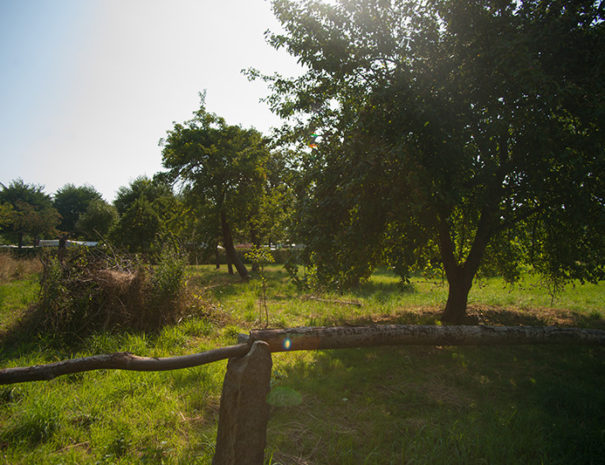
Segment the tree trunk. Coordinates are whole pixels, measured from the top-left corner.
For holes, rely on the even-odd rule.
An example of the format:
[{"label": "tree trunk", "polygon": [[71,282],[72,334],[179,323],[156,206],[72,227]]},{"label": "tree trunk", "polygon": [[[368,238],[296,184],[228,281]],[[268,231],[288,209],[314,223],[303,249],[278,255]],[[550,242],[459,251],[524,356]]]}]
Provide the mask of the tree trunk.
[{"label": "tree trunk", "polygon": [[238,344],[195,354],[180,356],[160,358],[152,357],[142,357],[126,352],[96,355],[82,358],[61,361],[48,364],[25,367],[17,367],[0,369],[0,385],[41,380],[49,380],[58,376],[101,369],[112,369],[142,371],[159,371],[179,369],[197,366],[228,358],[241,357],[248,353],[250,346],[246,344]]},{"label": "tree trunk", "polygon": [[223,236],[223,240],[227,258],[229,265],[229,261],[234,264],[242,280],[248,280],[249,278],[248,271],[235,250],[232,237],[231,229],[226,219],[226,216],[224,212],[221,212],[221,221]]},{"label": "tree trunk", "polygon": [[448,274],[448,282],[449,286],[447,303],[441,319],[442,322],[450,324],[462,324],[465,316],[469,292],[472,286],[472,280],[474,276],[467,277],[464,268],[461,268]]},{"label": "tree trunk", "polygon": [[447,303],[441,321],[447,324],[462,324],[465,316],[469,292],[474,278],[478,269],[490,236],[490,211],[483,211],[477,229],[470,252],[463,263],[457,263],[454,252],[454,245],[451,238],[449,227],[446,221],[442,219],[439,224],[439,247],[449,287]]},{"label": "tree trunk", "polygon": [[227,264],[228,272],[231,276],[232,275],[234,274],[232,261],[231,260],[229,256],[227,254],[226,260],[227,258]]},{"label": "tree trunk", "polygon": [[215,254],[216,268],[217,270],[220,269],[220,256],[219,254],[218,243],[217,246],[215,249]]},{"label": "tree trunk", "polygon": [[605,345],[605,330],[558,327],[506,326],[463,325],[449,326],[408,325],[374,325],[368,326],[321,327],[304,327],[281,329],[252,330],[249,335],[240,334],[238,340],[240,344],[246,343],[250,345],[257,341],[265,341],[272,352],[284,352],[300,350],[315,350],[372,347],[393,345],[505,345],[528,344],[558,344]]}]

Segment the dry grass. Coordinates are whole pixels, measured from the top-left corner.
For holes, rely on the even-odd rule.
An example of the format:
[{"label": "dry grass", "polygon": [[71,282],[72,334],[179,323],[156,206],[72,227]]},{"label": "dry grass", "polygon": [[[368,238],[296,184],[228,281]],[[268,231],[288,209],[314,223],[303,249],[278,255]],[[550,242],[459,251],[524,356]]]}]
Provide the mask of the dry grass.
[{"label": "dry grass", "polygon": [[0,282],[7,282],[22,279],[24,279],[34,273],[39,273],[42,269],[42,265],[38,258],[29,258],[17,259],[6,253],[0,253]]}]

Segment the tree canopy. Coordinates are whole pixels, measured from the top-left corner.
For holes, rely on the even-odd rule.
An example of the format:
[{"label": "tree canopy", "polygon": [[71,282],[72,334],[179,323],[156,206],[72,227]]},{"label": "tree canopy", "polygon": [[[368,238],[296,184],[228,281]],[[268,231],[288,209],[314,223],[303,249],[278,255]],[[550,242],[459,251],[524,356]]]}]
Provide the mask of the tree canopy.
[{"label": "tree canopy", "polygon": [[283,140],[305,145],[313,132],[321,136],[319,145],[302,157],[307,188],[300,204],[300,236],[307,245],[306,256],[323,280],[348,286],[368,276],[377,263],[387,262],[405,278],[415,266],[423,266],[436,255],[449,281],[449,296],[442,320],[457,323],[462,322],[472,281],[487,254],[514,263],[530,261],[538,270],[558,279],[596,280],[603,277],[605,214],[604,147],[605,23],[600,2],[587,1],[505,0],[341,0],[332,5],[313,0],[275,0],[272,7],[285,32],[269,35],[269,43],[294,55],[308,70],[301,78],[266,77],[274,91],[268,100],[274,111],[290,121]]},{"label": "tree canopy", "polygon": [[86,211],[90,203],[95,200],[101,200],[102,196],[94,187],[86,185],[77,187],[73,184],[66,184],[55,193],[53,201],[54,206],[61,216],[61,221],[58,227],[61,231],[67,232],[76,236],[76,225],[80,216]]},{"label": "tree canopy", "polygon": [[180,214],[180,206],[178,201],[175,197],[170,184],[165,181],[161,176],[157,176],[152,179],[143,176],[137,178],[128,186],[123,186],[119,189],[114,204],[119,215],[119,219],[111,230],[110,235],[113,242],[131,252],[140,253],[160,252],[163,245],[161,241],[166,239],[171,232],[171,224],[176,216]]},{"label": "tree canopy", "polygon": [[118,219],[117,209],[113,206],[109,204],[102,199],[95,199],[90,202],[84,212],[79,215],[76,225],[76,229],[80,235],[88,239],[98,239],[106,237]]}]

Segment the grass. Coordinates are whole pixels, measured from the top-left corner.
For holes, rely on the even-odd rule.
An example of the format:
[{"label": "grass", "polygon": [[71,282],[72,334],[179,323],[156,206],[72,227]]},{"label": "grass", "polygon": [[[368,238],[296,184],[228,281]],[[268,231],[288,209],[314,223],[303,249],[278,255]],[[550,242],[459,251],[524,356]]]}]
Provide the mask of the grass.
[{"label": "grass", "polygon": [[[605,451],[605,348],[522,346],[516,347],[405,347],[284,353],[274,354],[272,388],[290,396],[272,405],[268,431],[267,464],[520,464],[601,464]],[[0,464],[210,464],[214,446],[221,388],[226,362],[206,366],[169,372],[149,373],[98,371],[63,377],[50,381],[0,387]],[[188,269],[189,285],[206,316],[190,316],[155,333],[96,333],[74,347],[49,345],[44,336],[26,335],[0,345],[1,367],[30,365],[72,357],[127,350],[143,356],[164,356],[191,353],[234,343],[238,334],[258,325],[259,307],[255,280],[245,283],[207,265]],[[267,266],[270,326],[376,323],[435,323],[448,291],[443,283],[418,277],[404,290],[388,272],[379,272],[362,288],[345,294],[327,293],[312,295],[293,286],[280,266]],[[605,285],[569,286],[553,301],[530,275],[512,289],[497,278],[483,280],[473,288],[469,301],[471,317],[484,324],[554,324],[604,328]],[[38,294],[35,275],[0,283],[0,332],[10,332]]]}]

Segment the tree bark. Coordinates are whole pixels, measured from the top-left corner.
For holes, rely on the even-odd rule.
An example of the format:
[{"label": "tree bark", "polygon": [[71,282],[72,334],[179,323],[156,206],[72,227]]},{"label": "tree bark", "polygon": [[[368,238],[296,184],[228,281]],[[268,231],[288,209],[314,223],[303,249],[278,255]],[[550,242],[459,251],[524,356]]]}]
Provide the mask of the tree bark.
[{"label": "tree bark", "polygon": [[223,236],[223,240],[228,262],[231,261],[235,266],[242,280],[248,280],[249,278],[248,271],[235,250],[230,226],[226,219],[226,216],[224,212],[221,212],[221,221]]},{"label": "tree bark", "polygon": [[28,367],[20,367],[0,369],[0,385],[41,380],[50,380],[60,375],[103,369],[116,369],[140,371],[160,371],[192,367],[228,358],[241,357],[246,355],[255,341],[266,341],[271,352],[397,345],[502,345],[525,344],[564,344],[605,345],[605,330],[556,327],[454,326],[390,325],[377,325],[364,327],[304,327],[287,329],[251,331],[250,335],[240,335],[239,344],[196,354],[175,357],[157,358],[140,357],[129,353],[106,354]]}]

